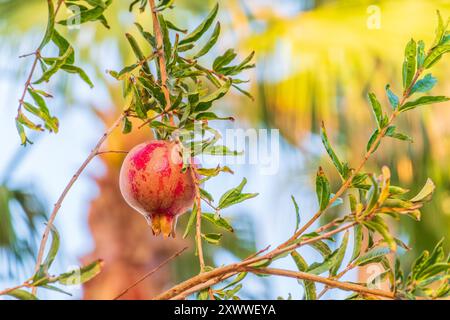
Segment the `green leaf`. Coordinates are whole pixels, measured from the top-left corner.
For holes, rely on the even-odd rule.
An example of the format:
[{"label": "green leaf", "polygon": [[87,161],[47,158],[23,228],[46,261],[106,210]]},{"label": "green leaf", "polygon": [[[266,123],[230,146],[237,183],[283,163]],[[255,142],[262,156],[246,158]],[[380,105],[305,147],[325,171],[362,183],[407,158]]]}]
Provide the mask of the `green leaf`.
[{"label": "green leaf", "polygon": [[439,10],[437,10],[438,25],[435,32],[435,39],[432,46],[430,47],[434,48],[440,44],[441,44],[445,34],[448,23],[449,22],[445,23],[444,22]]},{"label": "green leaf", "polygon": [[226,79],[228,80],[219,88],[210,94],[205,96],[200,99],[195,109],[196,112],[203,111],[205,111],[211,107],[212,102],[221,98],[229,91],[231,84],[232,83],[230,79]]},{"label": "green leaf", "polygon": [[137,78],[139,81],[144,87],[157,101],[163,109],[165,108],[166,104],[166,102],[164,94],[161,88],[157,85],[146,78],[142,77]]},{"label": "green leaf", "polygon": [[228,231],[230,232],[234,232],[234,230],[230,223],[225,219],[219,215],[212,213],[202,213],[202,218],[203,218],[218,227]]},{"label": "green leaf", "polygon": [[428,201],[430,198],[435,189],[435,185],[432,180],[428,178],[425,185],[424,186],[418,194],[409,201],[414,202],[421,202]]},{"label": "green leaf", "polygon": [[340,173],[341,177],[345,178],[348,174],[348,169],[339,159],[332,147],[329,141],[324,124],[322,121],[321,132],[321,136],[322,142],[324,146],[334,165],[339,173]]},{"label": "green leaf", "polygon": [[[316,288],[315,284],[313,281],[309,281],[303,280],[305,281],[301,281],[303,285],[305,292],[305,299],[308,300],[315,300],[317,299]],[[297,251],[293,251],[292,253],[291,251],[291,256],[295,263],[299,271],[303,272],[307,271],[308,267],[307,263],[304,259]]]},{"label": "green leaf", "polygon": [[16,289],[7,293],[7,295],[14,297],[20,300],[38,300],[38,298],[36,296],[29,292],[25,290],[21,289]]},{"label": "green leaf", "polygon": [[211,244],[218,245],[220,241],[221,237],[222,239],[222,234],[216,233],[212,233],[204,234],[202,233],[201,235],[204,240]]},{"label": "green leaf", "polygon": [[64,285],[75,285],[82,284],[92,279],[100,273],[103,267],[103,260],[97,260],[79,269],[64,273],[58,276],[55,280]]},{"label": "green leaf", "polygon": [[54,31],[55,19],[55,10],[53,2],[53,0],[47,0],[48,10],[48,19],[46,31],[41,43],[37,49],[42,50],[47,43],[51,40]]},{"label": "green leaf", "polygon": [[216,3],[216,4],[212,10],[202,23],[198,26],[189,34],[178,43],[181,45],[193,42],[197,40],[208,30],[216,16],[218,11],[218,3]]},{"label": "green leaf", "polygon": [[237,55],[234,51],[234,49],[228,49],[223,55],[219,56],[214,60],[213,65],[213,70],[217,71],[221,71],[219,70],[233,61]]},{"label": "green leaf", "polygon": [[90,86],[90,88],[93,88],[94,86],[92,82],[84,70],[78,67],[71,65],[65,64],[60,68],[66,72],[74,74],[78,74],[82,80]]},{"label": "green leaf", "polygon": [[73,53],[73,48],[69,47],[65,53],[61,56],[55,59],[55,60],[51,67],[45,71],[39,79],[32,84],[38,84],[44,82],[48,82],[53,75],[64,65],[65,65],[69,57],[71,57]]},{"label": "green leaf", "polygon": [[[145,31],[143,27],[138,23],[135,23],[135,25],[138,29],[141,34],[144,38],[151,46],[155,51],[157,50],[156,41],[155,37],[150,33]],[[167,21],[166,22],[167,24]]]},{"label": "green leaf", "polygon": [[196,219],[197,213],[197,208],[195,204],[192,210],[187,224],[182,238],[185,239],[189,233],[193,226]]},{"label": "green leaf", "polygon": [[72,294],[61,289],[55,286],[50,285],[46,284],[47,285],[40,285],[39,287],[43,288],[57,292],[70,296],[72,296]]},{"label": "green leaf", "polygon": [[422,280],[427,279],[441,273],[446,272],[450,269],[450,263],[436,263],[423,270],[418,274],[417,278],[418,280]]},{"label": "green leaf", "polygon": [[375,216],[371,221],[367,221],[363,222],[364,225],[368,227],[368,228],[377,232],[381,235],[391,250],[395,252],[397,248],[397,243],[396,243],[394,238],[390,233],[388,227],[384,221],[378,216]]},{"label": "green leaf", "polygon": [[390,88],[390,87],[389,83],[385,88],[388,99],[393,110],[396,110],[399,105],[399,100],[398,96],[393,93]]},{"label": "green leaf", "polygon": [[152,74],[151,73],[148,63],[144,54],[143,53],[134,37],[131,34],[127,33],[125,35],[136,57],[142,65],[143,70],[148,74]]},{"label": "green leaf", "polygon": [[403,112],[408,110],[413,109],[419,106],[443,102],[450,100],[450,98],[445,96],[424,96],[422,97],[421,97],[416,100],[409,102],[406,103],[399,108],[399,110]]},{"label": "green leaf", "polygon": [[425,50],[425,44],[421,39],[419,42],[418,40],[417,53],[417,69],[422,68],[426,57]]},{"label": "green leaf", "polygon": [[372,263],[380,262],[383,257],[391,252],[391,250],[387,247],[377,247],[370,249],[370,250],[359,257],[358,258],[354,263],[357,266],[363,266]]},{"label": "green leaf", "polygon": [[259,194],[255,193],[251,194],[242,193],[243,188],[247,182],[247,178],[243,178],[242,182],[236,187],[230,190],[223,194],[219,201],[218,209],[223,209],[235,204],[242,202],[246,200],[257,196]]},{"label": "green leaf", "polygon": [[122,132],[123,134],[127,134],[131,132],[132,130],[132,122],[127,118],[129,117],[124,117],[122,121]]},{"label": "green leaf", "polygon": [[296,224],[294,232],[296,232],[298,230],[300,223],[301,220],[300,215],[299,208],[298,204],[293,195],[291,195],[291,198],[294,205],[296,216]]},{"label": "green leaf", "polygon": [[177,27],[174,23],[170,22],[172,21],[165,20],[165,22],[166,24],[169,29],[183,33],[186,33],[187,31],[188,30]]},{"label": "green leaf", "polygon": [[390,126],[386,132],[386,136],[389,137],[394,138],[399,140],[413,142],[413,139],[409,136],[405,134],[400,133],[395,131],[395,127],[394,126]]},{"label": "green leaf", "polygon": [[[42,119],[45,123],[45,127],[50,131],[57,133],[59,129],[59,123],[57,118],[50,115],[45,103],[41,97],[40,97],[35,93],[31,94],[31,90],[29,90],[30,94],[38,105],[39,105],[39,109],[27,102],[24,102],[23,107],[24,105],[25,110]],[[21,120],[20,118],[19,116],[19,120]],[[40,130],[42,129],[37,129]]]},{"label": "green leaf", "polygon": [[375,118],[376,121],[379,129],[383,128],[383,114],[381,105],[374,93],[369,93],[369,100],[371,104],[372,110],[374,114]]},{"label": "green leaf", "polygon": [[424,78],[416,82],[411,91],[411,95],[413,93],[420,92],[424,93],[429,91],[434,87],[437,82],[437,79],[430,74],[427,74]]},{"label": "green leaf", "polygon": [[363,230],[361,225],[359,224],[357,224],[353,229],[354,234],[353,241],[354,241],[353,246],[353,251],[351,259],[351,261],[354,261],[360,254],[362,246],[363,236]]},{"label": "green leaf", "polygon": [[161,28],[161,31],[163,39],[163,48],[164,54],[166,61],[169,61],[171,56],[172,50],[172,45],[170,41],[169,35],[169,31],[164,18],[162,14],[158,14],[158,20],[160,24]]},{"label": "green leaf", "polygon": [[407,90],[411,84],[412,81],[414,77],[416,70],[416,61],[417,47],[416,42],[412,39],[411,39],[406,46],[405,51],[405,59],[403,65],[403,86],[404,90]]},{"label": "green leaf", "polygon": [[26,135],[24,126],[22,124],[19,120],[18,117],[15,121],[16,125],[16,128],[19,134],[21,142],[21,145],[26,146],[27,142],[28,143],[32,144],[32,142],[28,139]]},{"label": "green leaf", "polygon": [[232,117],[220,117],[215,114],[216,113],[210,112],[201,112],[195,115],[195,117],[196,120],[225,120],[234,121],[234,118]]},{"label": "green leaf", "polygon": [[450,43],[445,43],[445,44],[437,46],[437,47],[433,49],[431,53],[427,56],[424,62],[424,68],[427,69],[434,65],[435,63],[439,61],[444,54],[450,52]]},{"label": "green leaf", "polygon": [[134,100],[133,98],[134,104],[134,110],[139,118],[144,120],[147,118],[147,114],[144,107],[142,103],[141,96],[138,89],[136,85],[133,84],[133,88]]},{"label": "green leaf", "polygon": [[[55,29],[52,36],[52,42],[58,47],[59,51],[58,56],[62,56],[68,49],[70,47],[70,43],[59,33]],[[75,54],[73,51],[72,54],[67,58],[66,63],[69,64],[73,64],[75,61]]]},{"label": "green leaf", "polygon": [[221,23],[217,22],[214,30],[211,36],[206,43],[199,51],[197,54],[195,54],[193,58],[196,59],[208,53],[210,50],[216,43],[218,39],[220,32],[220,24]]},{"label": "green leaf", "polygon": [[321,167],[320,166],[316,176],[316,194],[318,199],[319,205],[319,209],[322,211],[327,207],[330,200],[330,185]]},{"label": "green leaf", "polygon": [[[375,129],[371,135],[369,139],[366,147],[366,151],[372,150],[371,149],[372,147],[375,142],[376,141],[379,134],[379,130],[377,129]],[[372,153],[376,151],[377,150],[379,146],[381,141],[379,140],[376,145],[373,149]]]},{"label": "green leaf", "polygon": [[235,285],[242,281],[247,275],[249,273],[245,272],[241,272],[229,283],[220,290],[222,290],[226,289]]},{"label": "green leaf", "polygon": [[[43,131],[42,127],[39,125],[37,125],[28,118],[20,111],[19,111],[16,121],[29,128],[33,130],[39,131]],[[24,103],[24,106],[29,105],[28,103]]]},{"label": "green leaf", "polygon": [[330,274],[334,276],[338,272],[344,258],[348,242],[349,234],[349,233],[350,232],[346,231],[343,237],[343,239],[341,245],[337,251],[333,259],[334,259],[334,263],[330,270]]},{"label": "green leaf", "polygon": [[52,241],[50,247],[50,248],[44,261],[40,266],[39,269],[33,277],[33,283],[37,283],[44,278],[48,276],[48,273],[49,269],[53,262],[59,249],[60,243],[60,236],[56,228],[52,225],[50,230],[51,232],[52,237]]},{"label": "green leaf", "polygon": [[[91,9],[87,9],[87,8],[77,4],[76,6],[81,10],[77,13],[71,16],[67,19],[58,22],[58,24],[64,25],[68,25],[70,22],[77,21],[81,24],[88,22],[94,21],[98,21],[102,23],[106,28],[110,28],[109,27],[104,16],[103,17],[103,12],[109,7],[113,0],[107,0],[104,2],[105,6],[97,6]],[[69,2],[66,2],[66,6],[68,6]]]}]

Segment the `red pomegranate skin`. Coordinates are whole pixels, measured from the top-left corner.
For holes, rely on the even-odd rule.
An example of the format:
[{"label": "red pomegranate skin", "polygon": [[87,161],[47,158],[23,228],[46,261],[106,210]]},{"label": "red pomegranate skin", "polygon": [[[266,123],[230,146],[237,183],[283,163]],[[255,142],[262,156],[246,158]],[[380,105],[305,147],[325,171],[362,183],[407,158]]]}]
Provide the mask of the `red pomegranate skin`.
[{"label": "red pomegranate skin", "polygon": [[182,173],[182,160],[179,147],[176,142],[157,140],[136,145],[127,155],[122,165],[120,173],[120,186],[121,192],[126,202],[145,217],[152,228],[153,234],[158,235],[162,232],[164,236],[175,236],[175,228],[177,217],[191,208],[195,200],[196,188],[190,169]]}]

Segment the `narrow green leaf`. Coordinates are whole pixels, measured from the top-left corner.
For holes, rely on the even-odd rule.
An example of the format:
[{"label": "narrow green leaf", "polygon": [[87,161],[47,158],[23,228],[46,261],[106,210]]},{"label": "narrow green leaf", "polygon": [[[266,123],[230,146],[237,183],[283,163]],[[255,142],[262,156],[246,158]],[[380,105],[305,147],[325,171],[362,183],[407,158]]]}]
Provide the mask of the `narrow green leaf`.
[{"label": "narrow green leaf", "polygon": [[319,204],[319,208],[321,211],[325,209],[328,205],[330,198],[330,186],[328,180],[325,175],[322,168],[320,166],[316,176],[316,193],[318,200]]},{"label": "narrow green leaf", "polygon": [[220,241],[221,237],[222,239],[222,234],[216,233],[212,233],[204,234],[202,233],[201,235],[204,240],[211,244],[218,245]]},{"label": "narrow green leaf", "polygon": [[243,188],[246,184],[248,179],[244,178],[243,178],[242,182],[236,187],[229,190],[225,193],[222,196],[219,201],[218,209],[223,209],[230,206],[241,202],[246,200],[257,196],[259,194],[248,194],[242,193]]},{"label": "narrow green leaf", "polygon": [[370,101],[373,113],[379,129],[383,128],[383,117],[382,108],[380,103],[374,93],[369,93],[369,101]]},{"label": "narrow green leaf", "polygon": [[345,177],[347,174],[344,164],[341,162],[333,149],[329,141],[325,127],[323,122],[322,121],[321,132],[321,136],[322,142],[324,146],[334,165],[339,173],[340,173],[341,177]]},{"label": "narrow green leaf", "polygon": [[183,235],[182,238],[185,239],[189,233],[193,226],[196,219],[197,213],[197,209],[195,204],[192,210],[187,224]]},{"label": "narrow green leaf", "polygon": [[69,47],[65,53],[61,56],[55,59],[55,61],[50,68],[46,70],[38,80],[34,82],[34,84],[38,84],[44,82],[48,82],[53,75],[65,64],[66,64],[67,60],[73,53],[73,48]]},{"label": "narrow green leaf", "polygon": [[219,70],[233,61],[237,55],[234,51],[234,49],[228,49],[223,55],[219,56],[214,60],[213,65],[213,70],[217,71],[221,71]]},{"label": "narrow green leaf", "polygon": [[48,10],[48,19],[46,31],[44,36],[39,46],[39,50],[42,50],[47,43],[51,40],[54,31],[55,19],[55,10],[53,2],[53,0],[47,0]]},{"label": "narrow green leaf", "polygon": [[92,279],[100,273],[103,267],[103,260],[97,260],[79,269],[64,273],[58,276],[55,280],[64,285],[75,285],[82,284]]},{"label": "narrow green leaf", "polygon": [[421,202],[428,201],[430,198],[435,189],[435,185],[431,179],[429,178],[428,178],[425,185],[424,186],[418,194],[409,201],[414,202]]},{"label": "narrow green leaf", "polygon": [[127,134],[131,132],[132,130],[132,122],[127,118],[129,117],[124,117],[122,121],[122,132],[123,134]]},{"label": "narrow green leaf", "polygon": [[446,43],[441,45],[440,45],[433,49],[432,51],[426,58],[423,65],[425,69],[428,69],[441,59],[442,56],[447,53],[450,52],[450,43]]},{"label": "narrow green leaf", "polygon": [[7,293],[7,295],[11,296],[20,300],[38,300],[38,298],[36,296],[29,292],[25,290],[21,289],[16,289]]},{"label": "narrow green leaf", "polygon": [[333,265],[330,269],[330,274],[334,276],[338,272],[344,258],[347,247],[349,235],[349,231],[346,231],[343,237],[343,239],[341,245],[337,251],[335,256],[334,257],[334,261]]},{"label": "narrow green leaf", "polygon": [[403,112],[408,110],[413,109],[419,106],[449,101],[450,99],[449,97],[443,96],[423,96],[414,101],[408,102],[403,105],[398,109]]},{"label": "narrow green leaf", "polygon": [[[308,300],[316,300],[317,298],[315,282],[309,281],[304,280],[306,281],[301,281],[305,290],[305,299]],[[304,272],[308,270],[308,265],[306,261],[304,259],[297,251],[293,251],[292,253],[291,251],[291,256],[295,263],[299,271]]]},{"label": "narrow green leaf", "polygon": [[294,205],[296,216],[296,224],[294,232],[296,232],[298,230],[300,223],[301,219],[300,217],[299,206],[293,195],[291,195],[291,198]]},{"label": "narrow green leaf", "polygon": [[387,87],[385,88],[388,99],[393,110],[396,110],[399,105],[399,100],[398,96],[393,93],[390,88],[390,86],[389,84],[385,86]]},{"label": "narrow green leaf", "polygon": [[417,47],[416,43],[412,38],[408,43],[405,49],[405,59],[403,65],[403,86],[404,90],[408,89],[414,77],[414,75],[416,71],[416,61]]},{"label": "narrow green leaf", "polygon": [[151,72],[147,60],[146,62],[146,58],[143,53],[134,37],[131,34],[127,33],[125,35],[136,57],[142,65],[142,67],[147,74],[151,74]]},{"label": "narrow green leaf", "polygon": [[180,41],[179,44],[181,45],[193,42],[197,40],[208,30],[216,16],[218,11],[218,3],[216,3],[216,4],[212,10],[202,23],[198,26],[189,34]]},{"label": "narrow green leaf", "polygon": [[78,74],[82,80],[90,86],[90,88],[93,88],[94,86],[92,82],[84,70],[78,67],[71,65],[65,64],[60,68],[66,72],[74,74]]},{"label": "narrow green leaf", "polygon": [[423,67],[426,56],[425,49],[425,45],[424,41],[420,40],[419,42],[418,40],[417,53],[417,67],[418,69]]},{"label": "narrow green leaf", "polygon": [[359,224],[357,224],[353,229],[354,234],[353,241],[353,251],[351,259],[351,261],[354,261],[360,254],[362,246],[363,236],[363,230],[361,225]]},{"label": "narrow green leaf", "polygon": [[424,78],[416,82],[411,91],[411,95],[413,93],[420,92],[425,93],[429,91],[434,87],[437,82],[437,79],[430,74],[427,74]]},{"label": "narrow green leaf", "polygon": [[381,258],[390,253],[392,251],[387,247],[375,247],[377,248],[373,248],[359,257],[358,258],[354,263],[358,266],[362,266],[366,265],[370,263],[375,263],[381,261]]},{"label": "narrow green leaf", "polygon": [[206,43],[199,51],[198,53],[194,55],[194,59],[198,59],[199,57],[203,56],[209,52],[211,48],[215,45],[218,39],[220,32],[220,24],[221,23],[217,22],[214,30],[211,36]]},{"label": "narrow green leaf", "polygon": [[201,98],[198,103],[195,109],[196,112],[203,111],[205,111],[211,107],[212,102],[221,98],[229,91],[231,84],[231,80],[227,79],[227,80],[221,87],[210,94]]},{"label": "narrow green leaf", "polygon": [[230,223],[224,218],[215,214],[211,213],[209,213],[204,212],[201,217],[210,222],[216,226],[230,232],[234,232],[234,230]]}]

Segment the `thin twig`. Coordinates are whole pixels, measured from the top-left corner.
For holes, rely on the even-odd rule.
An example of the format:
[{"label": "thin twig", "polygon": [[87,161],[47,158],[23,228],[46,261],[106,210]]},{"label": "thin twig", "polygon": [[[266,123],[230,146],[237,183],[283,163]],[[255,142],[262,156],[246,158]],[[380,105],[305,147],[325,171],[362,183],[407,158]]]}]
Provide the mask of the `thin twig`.
[{"label": "thin twig", "polygon": [[130,153],[128,151],[116,150],[107,150],[105,151],[99,151],[95,154],[97,155],[110,154],[126,154]]},{"label": "thin twig", "polygon": [[28,283],[26,282],[25,282],[21,284],[10,288],[5,289],[0,291],[0,296],[9,294],[10,293],[15,290],[20,289],[24,287],[28,287]]},{"label": "thin twig", "polygon": [[[120,124],[123,119],[126,115],[126,111],[118,117],[111,127],[108,128],[98,141],[96,145],[82,164],[76,172],[72,177],[69,182],[66,186],[55,204],[52,212],[47,223],[45,230],[43,234],[39,249],[35,267],[35,271],[37,272],[42,262],[46,244],[49,236],[50,231],[53,225],[54,221],[65,198],[71,188],[84,170],[93,158],[97,155],[98,151],[102,145],[105,141],[110,135]],[[38,287],[33,287],[32,292],[34,295],[36,292]]]},{"label": "thin twig", "polygon": [[195,239],[196,237],[197,251],[198,255],[200,264],[200,272],[204,272],[205,268],[205,263],[203,251],[201,235],[202,235],[201,230],[201,214],[202,216],[201,207],[201,199],[199,182],[197,177],[197,173],[195,165],[191,164],[190,169],[191,175],[195,185],[195,200],[197,212],[196,215],[196,234]]},{"label": "thin twig", "polygon": [[[158,52],[158,60],[160,71],[161,79],[160,79],[163,92],[165,97],[166,103],[165,111],[168,112],[171,108],[170,94],[168,89],[167,80],[167,76],[166,63],[164,55],[164,48],[163,37],[159,21],[157,12],[155,9],[155,0],[148,0],[151,11],[153,23],[153,28],[155,35],[156,44]],[[170,123],[173,125],[173,115],[169,114]]]},{"label": "thin twig", "polygon": [[117,300],[124,295],[130,290],[149,277],[166,265],[171,261],[182,254],[188,247],[184,247],[184,248],[180,250],[165,260],[156,267],[147,273],[127,288],[114,298],[113,300]]}]

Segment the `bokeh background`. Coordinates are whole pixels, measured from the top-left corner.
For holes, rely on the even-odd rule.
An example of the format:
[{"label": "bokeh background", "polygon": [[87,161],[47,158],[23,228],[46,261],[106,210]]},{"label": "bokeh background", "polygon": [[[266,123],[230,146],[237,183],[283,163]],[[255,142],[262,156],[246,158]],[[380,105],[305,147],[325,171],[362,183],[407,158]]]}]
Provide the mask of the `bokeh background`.
[{"label": "bokeh background", "polygon": [[[251,80],[246,89],[256,97],[254,102],[233,91],[217,106],[222,114],[235,114],[238,121],[219,128],[275,128],[280,130],[280,167],[275,175],[262,175],[259,165],[235,165],[235,175],[223,175],[204,187],[217,197],[239,183],[244,175],[248,180],[247,191],[261,193],[258,197],[223,212],[236,228],[235,234],[227,236],[220,247],[207,246],[207,264],[218,265],[234,261],[270,244],[275,245],[285,239],[295,226],[295,212],[290,199],[293,194],[299,203],[303,222],[313,214],[317,206],[313,189],[314,176],[318,165],[324,166],[337,187],[338,179],[326,157],[317,134],[320,121],[324,121],[340,155],[354,164],[361,158],[373,124],[366,97],[369,90],[382,97],[386,82],[399,92],[404,45],[411,37],[432,42],[436,20],[436,8],[446,17],[450,16],[450,0],[343,0],[219,0],[222,38],[210,56],[235,46],[242,58],[255,49],[257,67],[245,75]],[[128,13],[128,1],[116,0],[106,14],[111,26],[110,31],[97,24],[83,24],[79,30],[60,29],[74,45],[78,62],[89,74],[95,85],[93,90],[75,77],[56,76],[45,88],[55,96],[49,106],[62,122],[58,135],[41,134],[32,138],[34,145],[21,148],[14,124],[17,101],[30,68],[31,59],[19,59],[18,55],[32,52],[40,40],[46,24],[46,3],[42,0],[0,0],[0,289],[24,280],[31,274],[37,244],[51,206],[104,130],[123,106],[120,86],[104,70],[116,70],[135,61],[125,39],[124,32],[138,33],[133,24],[136,20],[150,28],[150,16]],[[190,247],[187,253],[128,293],[124,298],[146,299],[174,283],[198,272],[197,259],[194,255],[192,238],[168,240],[153,237],[143,218],[126,206],[118,191],[118,172],[123,156],[115,154],[99,157],[92,162],[73,188],[64,203],[55,224],[62,235],[62,248],[55,264],[55,273],[101,257],[106,263],[104,272],[84,288],[74,287],[69,289],[73,297],[41,291],[43,298],[112,298],[147,271],[185,245]],[[401,255],[405,263],[423,249],[428,249],[444,235],[449,250],[450,210],[450,104],[421,108],[407,114],[399,121],[399,126],[414,138],[413,145],[387,139],[367,166],[375,171],[382,165],[390,165],[395,182],[416,192],[430,176],[437,186],[433,201],[425,206],[421,223],[402,220],[396,226],[396,232],[414,249]],[[300,299],[303,294],[301,286],[293,279],[248,277],[241,298],[274,299],[278,297]],[[207,0],[176,0],[177,10],[170,12],[170,19],[181,26],[192,28],[205,16],[215,2]],[[151,137],[150,132],[141,130],[132,135],[113,134],[106,149],[127,150],[139,142]],[[434,92],[450,95],[450,59],[445,60],[431,71],[440,80]],[[346,297],[342,291],[330,290],[326,297],[336,299]],[[304,254],[312,261],[321,257],[306,248]],[[276,262],[279,267],[293,268],[292,262],[285,260]],[[328,220],[341,213],[335,208],[323,218]],[[362,276],[354,271],[345,278],[352,280]],[[179,221],[180,228],[185,227],[186,219]]]}]

